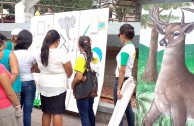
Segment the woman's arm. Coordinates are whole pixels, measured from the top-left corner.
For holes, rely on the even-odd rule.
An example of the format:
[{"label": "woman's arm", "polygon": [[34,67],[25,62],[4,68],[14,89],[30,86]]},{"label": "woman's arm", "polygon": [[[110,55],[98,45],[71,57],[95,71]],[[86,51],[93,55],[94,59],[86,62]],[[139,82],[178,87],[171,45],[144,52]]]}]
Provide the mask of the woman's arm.
[{"label": "woman's arm", "polygon": [[18,67],[19,69],[18,62],[16,55],[15,56],[14,52],[11,52],[9,58],[10,60],[9,61],[11,72],[11,79],[10,80],[11,84],[13,84],[17,78],[18,76],[19,71]]},{"label": "woman's arm", "polygon": [[122,66],[122,64],[119,71],[119,78],[117,91],[118,99],[122,98],[122,95],[120,91],[121,91],[121,89],[124,79],[126,68],[126,66]]},{"label": "woman's arm", "polygon": [[77,72],[71,84],[73,91],[76,85],[77,84],[81,81],[83,77],[83,73],[79,72]]},{"label": "woman's arm", "polygon": [[73,72],[72,65],[70,61],[66,62],[68,63],[63,64],[63,66],[68,77],[69,78],[70,78]]},{"label": "woman's arm", "polygon": [[40,73],[40,71],[38,67],[38,64],[33,64],[33,65],[31,69],[32,74],[33,72],[38,73]]},{"label": "woman's arm", "polygon": [[7,73],[5,72],[1,74],[0,75],[0,81],[2,85],[2,86],[4,89],[8,97],[14,105],[15,106],[20,106],[20,102],[19,102],[15,93],[12,88],[10,81],[10,80]]}]

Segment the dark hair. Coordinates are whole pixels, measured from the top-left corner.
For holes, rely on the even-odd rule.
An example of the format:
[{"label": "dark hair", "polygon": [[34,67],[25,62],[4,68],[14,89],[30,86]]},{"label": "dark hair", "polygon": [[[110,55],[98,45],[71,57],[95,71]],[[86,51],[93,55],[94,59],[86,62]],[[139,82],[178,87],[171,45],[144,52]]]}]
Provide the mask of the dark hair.
[{"label": "dark hair", "polygon": [[129,24],[123,24],[120,28],[120,34],[123,34],[123,32],[128,39],[133,39],[135,32],[134,33],[134,28]]},{"label": "dark hair", "polygon": [[41,54],[40,55],[41,59],[41,63],[45,66],[49,65],[48,64],[49,50],[49,46],[54,43],[59,39],[60,39],[60,37],[59,33],[55,30],[49,30],[46,35],[43,42],[41,49]]},{"label": "dark hair", "polygon": [[49,9],[53,10],[52,7],[49,7],[46,9],[51,8]]},{"label": "dark hair", "polygon": [[2,40],[2,41],[7,39],[6,36],[4,36],[1,32],[0,34],[0,40]]},{"label": "dark hair", "polygon": [[79,41],[79,45],[82,49],[83,47],[83,49],[87,56],[86,59],[87,57],[86,64],[86,68],[90,68],[90,63],[93,59],[93,54],[91,48],[91,42],[90,44],[91,40],[88,36],[80,36]]},{"label": "dark hair", "polygon": [[4,44],[3,40],[1,38],[0,40],[0,46],[1,48]]},{"label": "dark hair", "polygon": [[14,48],[15,50],[22,49],[28,49],[32,43],[32,33],[27,30],[23,30],[20,32],[19,33],[16,40],[16,46]]},{"label": "dark hair", "polygon": [[6,37],[2,34],[0,32],[0,47],[1,47],[5,44],[4,41],[5,39],[6,41]]}]

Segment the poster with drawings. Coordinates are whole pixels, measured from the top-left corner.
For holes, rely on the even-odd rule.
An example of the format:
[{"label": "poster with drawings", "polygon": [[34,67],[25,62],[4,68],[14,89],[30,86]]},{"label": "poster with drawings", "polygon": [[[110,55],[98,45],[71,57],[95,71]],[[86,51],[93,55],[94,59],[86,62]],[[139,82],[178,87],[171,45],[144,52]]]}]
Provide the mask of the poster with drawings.
[{"label": "poster with drawings", "polygon": [[53,28],[54,15],[45,15],[43,16],[35,16],[31,18],[31,22],[30,31],[32,33],[33,37],[33,43],[29,49],[33,51],[34,50],[40,49],[42,45],[43,41],[44,38],[47,32],[48,31]]},{"label": "poster with drawings", "polygon": [[[66,52],[70,54],[72,66],[76,65],[75,64],[76,57],[77,45],[79,34],[78,36],[79,24],[79,18],[80,12],[78,11],[74,11],[76,12],[69,12],[59,13],[55,14],[54,23],[55,24],[54,27],[59,33],[60,35],[60,43],[58,47],[58,48],[66,50]],[[71,96],[72,95],[72,91],[69,90],[66,95],[66,108],[68,108],[68,104]],[[71,82],[74,76],[74,73],[71,78],[69,80],[69,87],[71,87]],[[75,110],[76,112],[78,111],[76,110]]]},{"label": "poster with drawings", "polygon": [[[103,84],[104,77],[106,49],[107,42],[108,20],[109,11],[108,7],[103,9],[86,10],[80,11],[65,12],[59,13],[55,13],[52,20],[53,24],[52,28],[57,30],[59,32],[60,36],[60,43],[58,47],[59,48],[66,50],[66,52],[70,54],[71,58],[72,66],[76,65],[75,64],[75,61],[79,52],[77,46],[78,48],[78,42],[79,36],[86,35],[90,37],[92,41],[92,49],[95,61],[95,62],[92,67],[97,71],[99,75],[98,78],[98,97],[95,98],[94,105],[94,112],[96,113],[98,105]],[[31,30],[35,35],[33,39],[38,41],[32,44],[34,45],[31,46],[38,48],[42,43],[43,39],[45,35],[48,30],[48,23],[49,21],[52,25],[51,20],[46,19],[44,20],[44,24],[42,20],[44,16],[39,16],[41,17],[36,17],[32,18],[31,23],[34,26],[31,26]],[[70,111],[77,112],[78,112],[76,104],[76,101],[73,95],[73,92],[70,88],[67,92],[66,101],[66,109]],[[46,30],[41,29],[39,31],[36,26],[40,25],[41,23],[46,26],[40,26]],[[73,74],[72,76],[69,80],[69,87],[71,87],[71,82],[74,76]],[[37,102],[39,98],[37,98],[36,101]],[[37,79],[37,74],[36,77]]]},{"label": "poster with drawings", "polygon": [[[78,32],[79,36],[85,35],[90,37],[92,41],[92,49],[95,62],[91,67],[99,74],[98,79],[98,97],[95,98],[93,108],[94,106],[94,112],[96,113],[98,105],[103,84],[104,77],[105,63],[106,50],[107,40],[108,22],[108,16],[109,10],[105,8],[106,9],[88,10],[80,11],[79,26],[79,30]],[[73,111],[76,109],[77,112],[76,102],[74,98],[73,94],[71,94],[69,100],[67,108],[68,110]],[[76,55],[77,54],[80,52],[76,50],[77,51]]]}]

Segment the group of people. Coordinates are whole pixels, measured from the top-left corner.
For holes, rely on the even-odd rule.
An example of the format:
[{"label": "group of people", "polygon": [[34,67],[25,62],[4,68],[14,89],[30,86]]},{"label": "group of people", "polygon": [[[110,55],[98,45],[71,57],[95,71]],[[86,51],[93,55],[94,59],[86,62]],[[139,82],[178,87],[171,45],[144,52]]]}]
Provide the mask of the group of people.
[{"label": "group of people", "polygon": [[[6,49],[6,42],[0,33],[0,126],[17,126],[18,124],[17,119],[23,117],[23,126],[31,126],[31,116],[33,104],[35,98],[36,86],[32,72],[39,72],[38,87],[40,94],[42,114],[42,126],[50,126],[52,120],[54,126],[62,126],[62,116],[65,111],[65,106],[66,92],[69,88],[68,80],[72,75],[74,69],[75,73],[76,73],[71,83],[72,90],[74,89],[79,82],[84,78],[84,73],[87,65],[92,63],[94,59],[91,47],[91,40],[89,36],[80,36],[79,38],[78,45],[80,54],[78,55],[74,68],[72,66],[69,54],[64,50],[58,48],[60,41],[60,36],[58,32],[52,29],[47,32],[42,44],[41,50],[36,53],[28,50],[32,43],[32,34],[27,30],[22,30],[15,36],[14,50],[10,50]],[[116,77],[114,91],[114,103],[116,104],[117,100],[122,98],[121,90],[123,81],[132,76],[132,69],[135,57],[135,48],[132,42],[134,35],[134,28],[129,24],[125,24],[120,27],[120,32],[118,35],[121,41],[124,45],[116,58],[117,62],[117,67],[115,71]],[[95,116],[93,110],[94,96],[82,99],[76,99],[77,107],[80,115],[82,126],[95,126]],[[126,114],[129,126],[134,126],[134,114],[131,107],[130,101],[126,110]],[[82,54],[86,54],[86,59]],[[122,126],[122,121],[120,125]]]},{"label": "group of people", "polygon": [[[43,15],[41,11],[41,7],[39,6],[38,5],[35,13],[35,16],[38,16]],[[52,15],[53,13],[53,11],[51,7],[49,7],[48,6],[47,11],[44,15]]]}]

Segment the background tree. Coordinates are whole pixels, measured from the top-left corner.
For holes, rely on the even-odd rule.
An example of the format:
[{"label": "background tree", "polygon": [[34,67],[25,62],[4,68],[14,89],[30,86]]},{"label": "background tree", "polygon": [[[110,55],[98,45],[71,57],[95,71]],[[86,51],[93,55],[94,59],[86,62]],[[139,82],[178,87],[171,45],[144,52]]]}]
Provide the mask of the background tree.
[{"label": "background tree", "polygon": [[[148,14],[143,14],[141,18],[141,24],[143,28],[149,27],[150,29],[151,27],[151,37],[149,47],[149,53],[148,57],[147,62],[144,73],[143,72],[142,80],[148,83],[155,83],[157,79],[158,75],[157,64],[157,58],[158,40],[158,32],[156,31],[156,27],[154,23],[155,22],[151,22],[148,16]],[[168,15],[161,15],[161,12],[167,10],[180,8],[181,7],[190,6],[190,3],[186,2],[188,3],[183,3],[165,4],[158,4],[159,8],[160,7],[157,12],[158,18],[160,20],[165,21],[167,19]],[[149,5],[151,4],[143,6],[143,8],[145,11],[149,11],[155,5]],[[171,15],[170,22],[174,20],[178,19],[178,17],[172,16]]]}]

